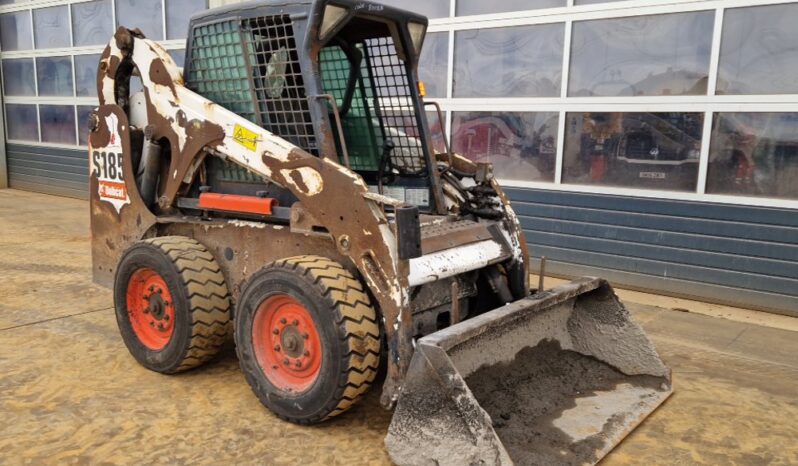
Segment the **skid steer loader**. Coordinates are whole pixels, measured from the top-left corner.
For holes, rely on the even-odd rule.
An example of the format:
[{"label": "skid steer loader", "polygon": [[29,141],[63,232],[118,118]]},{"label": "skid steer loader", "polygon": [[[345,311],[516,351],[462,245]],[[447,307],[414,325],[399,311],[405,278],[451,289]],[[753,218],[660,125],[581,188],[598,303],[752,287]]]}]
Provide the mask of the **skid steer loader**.
[{"label": "skid steer loader", "polygon": [[[671,394],[670,374],[646,337],[603,279],[585,278],[551,290],[530,292],[528,251],[519,222],[488,164],[476,164],[451,152],[434,152],[427,115],[441,119],[439,108],[424,101],[416,70],[427,27],[425,17],[375,3],[349,0],[276,0],[245,3],[207,11],[191,18],[184,70],[177,67],[167,52],[136,29],[119,28],[102,55],[96,75],[100,105],[90,116],[90,180],[93,268],[95,282],[113,287],[117,320],[124,343],[137,361],[154,372],[175,373],[203,365],[233,336],[243,373],[255,394],[276,416],[300,424],[317,423],[343,413],[365,394],[383,366],[381,405],[395,411],[385,443],[392,460],[400,464],[530,464],[595,463]],[[131,94],[131,80],[140,80],[143,91]]]}]

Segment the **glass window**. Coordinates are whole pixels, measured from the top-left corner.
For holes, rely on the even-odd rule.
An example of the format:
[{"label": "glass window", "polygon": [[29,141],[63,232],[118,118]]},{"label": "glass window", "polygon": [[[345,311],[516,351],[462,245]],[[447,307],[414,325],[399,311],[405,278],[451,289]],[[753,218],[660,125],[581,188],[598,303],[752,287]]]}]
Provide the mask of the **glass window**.
[{"label": "glass window", "polygon": [[423,45],[419,65],[419,77],[425,84],[428,97],[446,97],[448,68],[448,33],[444,32],[428,34]]},{"label": "glass window", "polygon": [[38,90],[40,96],[73,96],[73,88],[72,65],[70,57],[38,57],[36,59]]},{"label": "glass window", "polygon": [[73,40],[75,46],[100,45],[108,43],[113,35],[114,31],[112,21],[112,10],[110,0],[102,0],[83,3],[77,3],[72,5],[72,20]]},{"label": "glass window", "polygon": [[552,112],[523,113],[511,112],[453,112],[452,139],[453,151],[476,162],[488,162],[493,164],[495,176],[500,179],[530,181],[553,181],[556,161],[558,113]]},{"label": "glass window", "polygon": [[77,113],[78,135],[78,144],[82,146],[87,146],[88,144],[89,131],[88,126],[88,120],[90,115],[95,107],[91,106],[77,106]]},{"label": "glass window", "polygon": [[686,13],[574,22],[573,27],[571,61],[568,92],[570,96],[635,96],[668,95],[706,95],[714,16],[713,12]]},{"label": "glass window", "polygon": [[566,118],[563,178],[564,183],[586,184],[692,192],[696,189],[704,113],[568,113]]},{"label": "glass window", "polygon": [[185,49],[180,49],[176,50],[169,50],[168,52],[171,57],[175,62],[177,66],[181,67],[181,68],[185,66]]},{"label": "glass window", "polygon": [[544,97],[559,96],[561,82],[564,24],[539,25],[489,29],[458,31],[455,35],[454,64],[454,97]]},{"label": "glass window", "polygon": [[566,6],[566,0],[496,0],[492,1],[478,0],[458,0],[456,4],[456,12],[457,16],[488,14],[506,12],[548,8]]},{"label": "glass window", "polygon": [[38,129],[36,107],[35,105],[19,104],[6,104],[6,121],[8,132],[7,138],[11,140],[38,141]]},{"label": "glass window", "polygon": [[93,96],[97,96],[97,71],[100,59],[100,54],[94,54],[90,55],[74,55],[75,69],[76,95],[80,97]]},{"label": "glass window", "polygon": [[787,94],[798,93],[798,82],[795,77],[798,72],[798,30],[795,26],[795,19],[798,15],[798,4],[788,4],[757,7],[726,9],[725,13],[718,72],[717,94]]},{"label": "glass window", "polygon": [[42,142],[58,143],[65,144],[76,144],[75,121],[75,108],[70,105],[40,105],[39,110],[40,115],[41,133]]},{"label": "glass window", "polygon": [[66,47],[70,46],[69,16],[67,6],[56,6],[58,7],[42,8],[33,10],[35,46],[40,49]]},{"label": "glass window", "polygon": [[163,40],[163,29],[162,4],[161,0],[116,0],[116,8],[117,26],[123,26],[132,29],[139,28],[148,39],[157,40]]},{"label": "glass window", "polygon": [[706,192],[710,193],[798,199],[798,117],[798,113],[719,113],[714,116],[711,141]]},{"label": "glass window", "polygon": [[381,0],[380,3],[409,11],[418,13],[430,18],[448,17],[450,12],[450,0]]},{"label": "glass window", "polygon": [[17,12],[0,14],[0,48],[4,51],[29,50],[33,48],[31,25],[29,11],[21,11]]},{"label": "glass window", "polygon": [[166,15],[167,39],[183,39],[187,38],[189,18],[194,14],[207,8],[207,0],[171,0],[164,2],[166,5]]},{"label": "glass window", "polygon": [[4,94],[8,96],[33,96],[37,93],[35,89],[34,68],[33,59],[23,58],[25,59],[2,59],[3,85]]}]

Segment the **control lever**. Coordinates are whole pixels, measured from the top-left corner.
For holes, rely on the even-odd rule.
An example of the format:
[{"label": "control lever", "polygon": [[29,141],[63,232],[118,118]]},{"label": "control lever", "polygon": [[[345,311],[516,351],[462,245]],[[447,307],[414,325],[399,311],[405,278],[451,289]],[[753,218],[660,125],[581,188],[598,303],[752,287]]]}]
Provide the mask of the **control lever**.
[{"label": "control lever", "polygon": [[385,139],[383,146],[383,150],[380,159],[378,171],[378,190],[379,194],[383,195],[383,178],[387,170],[389,174],[388,184],[392,182],[394,178],[393,171],[393,165],[391,161],[391,153],[396,147],[394,142],[389,139]]}]

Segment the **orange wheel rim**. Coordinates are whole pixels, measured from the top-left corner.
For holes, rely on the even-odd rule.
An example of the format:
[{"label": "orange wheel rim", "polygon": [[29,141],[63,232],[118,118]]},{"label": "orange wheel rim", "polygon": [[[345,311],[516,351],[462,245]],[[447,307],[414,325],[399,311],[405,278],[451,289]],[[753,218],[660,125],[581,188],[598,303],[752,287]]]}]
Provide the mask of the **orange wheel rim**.
[{"label": "orange wheel rim", "polygon": [[301,393],[310,388],[319,376],[322,358],[320,338],[311,314],[298,300],[286,294],[278,294],[266,298],[258,307],[255,313],[252,332],[254,350],[257,361],[268,380],[277,388],[286,392]]},{"label": "orange wheel rim", "polygon": [[172,296],[164,279],[156,272],[149,268],[141,268],[132,274],[128,282],[126,299],[129,321],[134,332],[139,341],[147,348],[155,351],[162,350],[169,342],[174,332],[175,309]]}]

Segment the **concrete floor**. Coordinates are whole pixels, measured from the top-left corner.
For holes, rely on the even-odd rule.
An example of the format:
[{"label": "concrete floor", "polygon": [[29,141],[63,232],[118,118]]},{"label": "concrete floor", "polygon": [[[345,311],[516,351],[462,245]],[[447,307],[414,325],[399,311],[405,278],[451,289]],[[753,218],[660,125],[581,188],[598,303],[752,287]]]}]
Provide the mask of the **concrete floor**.
[{"label": "concrete floor", "polygon": [[[11,190],[0,190],[0,429],[0,464],[33,464],[388,464],[382,443],[391,415],[379,408],[375,395],[342,417],[317,427],[300,427],[280,421],[260,405],[249,390],[231,350],[205,368],[176,376],[163,376],[143,369],[129,356],[117,332],[110,291],[91,285],[87,202]],[[639,464],[798,464],[798,332],[638,304],[628,304],[674,372],[676,394],[605,459],[604,465]]]}]

